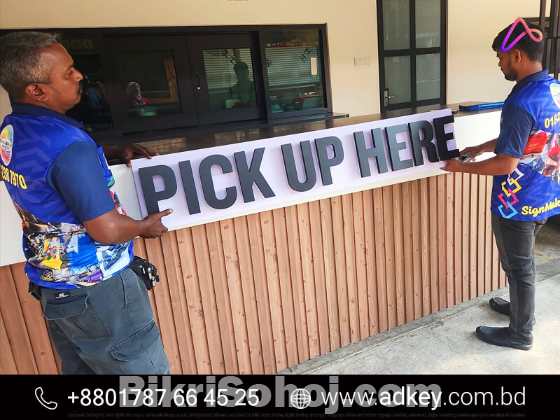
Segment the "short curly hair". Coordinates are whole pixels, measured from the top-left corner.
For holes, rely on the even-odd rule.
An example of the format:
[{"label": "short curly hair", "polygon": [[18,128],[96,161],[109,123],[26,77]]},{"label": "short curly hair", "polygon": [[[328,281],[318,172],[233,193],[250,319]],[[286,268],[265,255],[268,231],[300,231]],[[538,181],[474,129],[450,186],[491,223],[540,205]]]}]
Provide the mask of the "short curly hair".
[{"label": "short curly hair", "polygon": [[0,84],[8,93],[12,100],[17,100],[23,97],[25,87],[31,83],[47,83],[50,79],[50,75],[52,67],[40,62],[40,51],[60,42],[60,35],[53,33],[26,31],[19,31],[10,33],[0,37]]}]

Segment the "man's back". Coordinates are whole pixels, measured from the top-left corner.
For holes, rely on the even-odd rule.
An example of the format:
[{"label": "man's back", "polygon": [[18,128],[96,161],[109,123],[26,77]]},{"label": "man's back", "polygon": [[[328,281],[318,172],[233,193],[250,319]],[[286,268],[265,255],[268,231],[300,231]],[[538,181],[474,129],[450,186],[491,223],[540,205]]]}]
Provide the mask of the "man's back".
[{"label": "man's back", "polygon": [[[88,235],[82,223],[82,202],[91,202],[88,211],[99,213],[121,206],[113,193],[113,199],[96,201],[87,187],[77,196],[65,196],[60,192],[71,183],[76,183],[75,189],[85,186],[83,178],[76,173],[73,166],[77,161],[84,162],[78,170],[88,174],[102,169],[105,187],[112,183],[112,175],[106,164],[102,152],[76,122],[60,114],[35,107],[14,104],[15,112],[5,118],[0,130],[4,135],[3,147],[9,159],[3,157],[4,171],[9,173],[14,182],[7,182],[6,187],[23,222],[27,274],[31,281],[39,285],[56,288],[72,288],[82,285],[90,285],[110,277],[125,268],[133,258],[131,242],[113,245],[98,244]],[[94,159],[84,160],[83,154],[95,154]],[[79,208],[79,214],[74,213]]]},{"label": "man's back", "polygon": [[511,175],[495,175],[491,209],[495,214],[508,219],[524,221],[541,220],[560,212],[560,206],[555,205],[558,188],[557,166],[555,171],[545,171],[545,163],[548,159],[549,153],[557,147],[560,136],[560,83],[544,70],[528,76],[515,85],[505,102],[502,114],[502,129],[495,149],[495,153],[503,153],[520,159],[516,169]]}]

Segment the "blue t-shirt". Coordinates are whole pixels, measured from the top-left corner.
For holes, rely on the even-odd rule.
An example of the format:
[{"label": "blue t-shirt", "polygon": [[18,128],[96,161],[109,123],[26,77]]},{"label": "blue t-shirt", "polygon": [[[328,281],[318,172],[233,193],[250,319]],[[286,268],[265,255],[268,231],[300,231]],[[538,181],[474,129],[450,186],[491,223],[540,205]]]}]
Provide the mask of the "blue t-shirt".
[{"label": "blue t-shirt", "polygon": [[93,285],[110,277],[125,269],[133,258],[132,241],[121,244],[102,244],[95,241],[87,234],[82,222],[93,219],[115,209],[122,214],[126,214],[113,190],[114,179],[107,165],[102,149],[82,129],[81,123],[54,111],[30,105],[12,104],[13,113],[5,117],[0,129],[1,172],[7,189],[22,220],[24,253],[27,261],[25,271],[31,281],[41,286],[60,289]]},{"label": "blue t-shirt", "polygon": [[494,153],[502,153],[520,159],[519,164],[511,175],[494,176],[491,204],[491,211],[500,216],[511,220],[530,221],[541,220],[560,213],[560,173],[559,169],[560,155],[560,82],[549,76],[547,69],[527,77],[517,83],[504,103],[502,111],[500,133]]}]

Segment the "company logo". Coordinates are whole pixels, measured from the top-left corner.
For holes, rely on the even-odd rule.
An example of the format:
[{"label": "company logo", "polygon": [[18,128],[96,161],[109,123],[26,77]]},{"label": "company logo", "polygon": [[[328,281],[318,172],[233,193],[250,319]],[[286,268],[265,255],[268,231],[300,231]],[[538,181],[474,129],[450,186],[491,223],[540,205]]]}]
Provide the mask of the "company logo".
[{"label": "company logo", "polygon": [[550,85],[550,89],[552,97],[554,101],[558,108],[560,108],[560,85],[556,83]]},{"label": "company logo", "polygon": [[560,200],[557,198],[554,199],[556,200],[547,202],[544,206],[537,207],[527,206],[522,207],[522,215],[532,215],[535,219],[539,215],[556,209],[560,207]]},{"label": "company logo", "polygon": [[68,297],[71,295],[64,292],[61,292],[59,293],[55,296],[55,299],[59,299]]},{"label": "company logo", "polygon": [[0,153],[2,161],[6,167],[10,163],[12,154],[13,138],[13,128],[11,125],[7,125],[0,134]]}]

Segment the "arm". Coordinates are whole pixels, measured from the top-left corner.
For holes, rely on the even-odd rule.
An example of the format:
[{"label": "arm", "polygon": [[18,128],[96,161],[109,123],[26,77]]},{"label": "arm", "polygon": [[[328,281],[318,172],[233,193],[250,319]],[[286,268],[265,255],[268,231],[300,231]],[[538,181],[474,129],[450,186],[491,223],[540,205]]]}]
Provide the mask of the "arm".
[{"label": "arm", "polygon": [[461,172],[482,175],[508,175],[512,173],[517,166],[520,159],[499,152],[495,157],[479,162],[463,163],[453,159],[446,161],[446,166],[442,167],[443,170],[450,172]]},{"label": "arm", "polygon": [[148,238],[160,237],[168,229],[161,223],[161,218],[171,213],[170,209],[150,215],[139,221],[121,214],[116,210],[114,202],[102,171],[96,147],[92,143],[85,141],[81,141],[72,144],[60,153],[49,170],[47,177],[48,182],[61,195],[68,206],[82,222],[88,233],[94,240],[106,244],[124,243],[133,239],[137,236]]},{"label": "arm", "polygon": [[136,220],[121,214],[115,208],[113,210],[93,219],[83,222],[84,226],[91,237],[98,242],[105,244],[115,244],[127,242],[138,236],[145,238],[154,238],[159,237],[169,230],[161,222],[162,217],[166,216],[172,213],[171,209],[152,214],[141,220]]},{"label": "arm", "polygon": [[[534,118],[529,112],[517,105],[510,105],[505,107],[502,113],[502,125],[499,137],[475,147],[467,148],[460,153],[461,156],[470,151],[472,154],[468,162],[463,163],[453,159],[446,161],[446,165],[441,169],[451,172],[462,172],[481,175],[509,175],[515,170],[522,156],[532,129],[535,124]],[[485,152],[492,152],[497,153],[495,157],[479,162],[472,162],[473,158]]]}]

